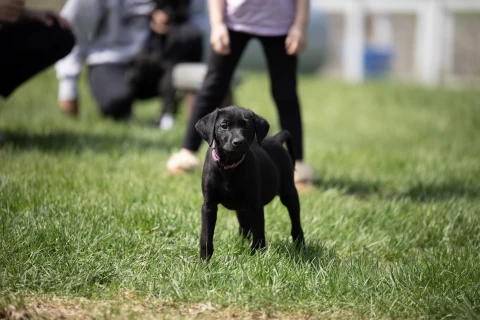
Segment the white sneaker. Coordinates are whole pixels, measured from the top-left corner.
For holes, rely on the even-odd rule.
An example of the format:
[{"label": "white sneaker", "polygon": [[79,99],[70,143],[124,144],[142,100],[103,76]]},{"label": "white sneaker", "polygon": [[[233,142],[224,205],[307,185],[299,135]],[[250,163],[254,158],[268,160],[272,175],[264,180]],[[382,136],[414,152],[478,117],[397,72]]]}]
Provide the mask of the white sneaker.
[{"label": "white sneaker", "polygon": [[294,179],[295,183],[305,183],[309,184],[314,182],[315,177],[313,168],[310,166],[301,161],[296,160],[295,166]]},{"label": "white sneaker", "polygon": [[174,123],[174,118],[172,114],[170,113],[165,113],[160,120],[159,126],[160,130],[164,131],[168,131],[169,130],[173,127]]},{"label": "white sneaker", "polygon": [[186,149],[182,149],[178,152],[173,154],[170,158],[167,163],[167,170],[171,173],[181,173],[194,170],[199,168],[201,163],[197,156],[191,151]]}]

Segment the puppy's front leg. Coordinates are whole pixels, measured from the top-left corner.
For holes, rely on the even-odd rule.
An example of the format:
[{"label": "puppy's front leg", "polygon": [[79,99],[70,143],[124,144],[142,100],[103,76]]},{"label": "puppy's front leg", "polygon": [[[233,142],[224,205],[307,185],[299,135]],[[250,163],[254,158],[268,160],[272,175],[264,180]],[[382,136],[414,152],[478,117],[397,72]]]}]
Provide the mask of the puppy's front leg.
[{"label": "puppy's front leg", "polygon": [[265,229],[264,210],[263,205],[259,204],[261,205],[255,207],[255,208],[251,213],[250,219],[250,223],[252,230],[253,237],[252,246],[252,250],[263,249],[265,246]]},{"label": "puppy's front leg", "polygon": [[200,256],[202,260],[209,260],[214,252],[213,241],[214,231],[216,223],[217,215],[218,204],[207,201],[204,201],[202,208],[202,227],[200,241]]}]

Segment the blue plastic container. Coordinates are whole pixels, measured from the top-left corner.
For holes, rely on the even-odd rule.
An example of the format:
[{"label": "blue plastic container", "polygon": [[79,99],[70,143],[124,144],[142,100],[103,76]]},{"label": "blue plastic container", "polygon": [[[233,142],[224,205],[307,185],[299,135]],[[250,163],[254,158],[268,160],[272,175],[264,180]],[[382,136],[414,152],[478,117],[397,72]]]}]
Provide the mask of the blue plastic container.
[{"label": "blue plastic container", "polygon": [[366,78],[380,78],[388,76],[391,67],[391,63],[393,55],[393,49],[386,47],[367,46],[364,51],[364,73]]}]

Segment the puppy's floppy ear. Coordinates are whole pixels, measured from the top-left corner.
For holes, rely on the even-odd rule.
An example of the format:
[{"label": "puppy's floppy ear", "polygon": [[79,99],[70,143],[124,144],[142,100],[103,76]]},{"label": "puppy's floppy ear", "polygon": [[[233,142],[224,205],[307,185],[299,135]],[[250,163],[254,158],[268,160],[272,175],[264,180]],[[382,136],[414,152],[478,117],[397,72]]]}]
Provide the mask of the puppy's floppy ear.
[{"label": "puppy's floppy ear", "polygon": [[259,116],[254,113],[253,116],[254,123],[255,127],[255,132],[257,139],[258,143],[260,144],[267,135],[270,126],[268,122],[264,118]]},{"label": "puppy's floppy ear", "polygon": [[195,128],[202,138],[208,142],[208,143],[210,147],[213,143],[215,136],[215,125],[218,113],[218,109],[216,109],[216,110],[210,113],[199,120],[197,122],[195,125]]}]

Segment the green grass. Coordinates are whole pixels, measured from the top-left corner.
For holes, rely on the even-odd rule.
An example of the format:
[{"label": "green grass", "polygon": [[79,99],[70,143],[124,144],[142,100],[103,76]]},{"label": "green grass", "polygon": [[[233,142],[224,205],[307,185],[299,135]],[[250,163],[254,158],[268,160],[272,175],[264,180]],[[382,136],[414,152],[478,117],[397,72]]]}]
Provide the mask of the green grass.
[{"label": "green grass", "polygon": [[[305,251],[297,252],[290,243],[288,214],[278,199],[266,207],[267,251],[251,257],[248,244],[237,237],[235,215],[224,209],[220,209],[215,236],[216,251],[209,265],[199,262],[199,239],[201,203],[200,172],[180,177],[167,176],[165,166],[169,155],[180,146],[185,126],[184,116],[172,132],[162,133],[146,125],[156,114],[157,104],[153,101],[136,106],[137,123],[120,124],[100,118],[86,88],[82,87],[82,108],[79,120],[68,119],[57,110],[55,76],[49,70],[20,89],[8,102],[0,102],[0,129],[10,140],[0,148],[0,297],[30,298],[54,296],[70,299],[86,298],[97,301],[115,300],[124,292],[131,292],[133,301],[180,304],[211,303],[220,309],[229,307],[254,311],[294,313],[301,312],[314,317],[338,315],[357,317],[403,318],[479,318],[480,309],[480,91],[464,90],[427,89],[390,83],[374,83],[352,86],[302,76],[300,86],[305,128],[306,159],[315,168],[319,178],[315,191],[301,194],[302,217],[307,243]],[[271,134],[278,130],[276,112],[269,95],[268,81],[265,75],[248,73],[237,93],[237,104],[250,108],[267,118],[272,125]]]}]

